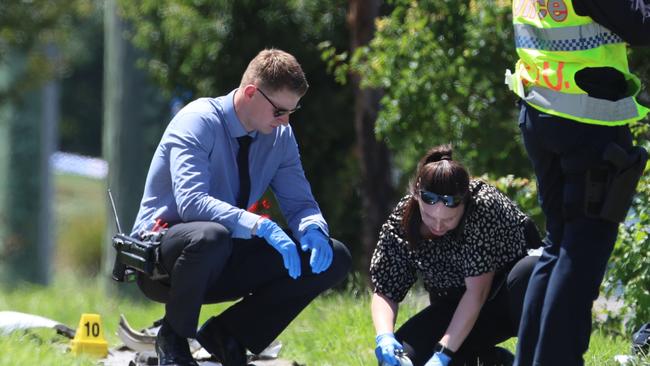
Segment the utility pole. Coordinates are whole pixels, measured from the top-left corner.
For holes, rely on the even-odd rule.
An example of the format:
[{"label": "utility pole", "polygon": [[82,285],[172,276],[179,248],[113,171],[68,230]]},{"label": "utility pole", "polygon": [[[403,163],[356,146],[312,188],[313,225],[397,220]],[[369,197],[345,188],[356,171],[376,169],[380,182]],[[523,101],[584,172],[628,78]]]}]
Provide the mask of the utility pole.
[{"label": "utility pole", "polygon": [[[118,14],[117,0],[106,0],[104,12],[105,42],[104,69],[103,155],[109,166],[107,185],[111,190],[114,197],[117,211],[123,231],[128,235],[135,220],[141,199],[148,166],[152,155],[152,142],[146,139],[145,130],[149,132],[161,130],[167,122],[168,111],[160,92],[152,85],[145,71],[136,66],[139,53],[125,36],[129,26]],[[110,240],[116,229],[112,210],[106,198],[107,228],[102,265],[102,272],[105,278],[110,279],[115,253]],[[131,285],[120,285],[118,289],[126,294],[140,293]]]}]

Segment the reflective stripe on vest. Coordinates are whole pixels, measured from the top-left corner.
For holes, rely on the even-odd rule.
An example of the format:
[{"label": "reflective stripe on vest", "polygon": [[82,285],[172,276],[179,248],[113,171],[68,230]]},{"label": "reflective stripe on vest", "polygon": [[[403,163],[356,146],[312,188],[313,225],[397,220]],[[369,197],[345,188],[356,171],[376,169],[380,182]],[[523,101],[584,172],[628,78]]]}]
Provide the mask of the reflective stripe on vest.
[{"label": "reflective stripe on vest", "polygon": [[560,116],[585,122],[589,121],[590,123],[601,124],[593,121],[600,121],[607,122],[602,124],[612,125],[625,124],[639,120],[639,112],[635,101],[633,97],[624,98],[617,101],[612,101],[594,98],[584,94],[569,94],[557,92],[548,88],[538,87],[532,87],[522,99],[530,104],[542,107],[542,108],[555,111]]},{"label": "reflective stripe on vest", "polygon": [[[520,58],[514,72],[506,71],[506,84],[524,101],[543,112],[586,123],[612,126],[625,124],[636,121],[646,116],[650,112],[647,108],[637,102],[635,97],[640,89],[640,80],[629,71],[625,42],[621,37],[587,17],[578,15],[575,11],[571,0],[513,0],[513,17],[515,44]],[[628,84],[628,97],[615,101],[591,97],[580,86],[574,78],[582,69],[606,67],[617,69],[624,76]]]},{"label": "reflective stripe on vest", "polygon": [[573,51],[593,49],[608,44],[623,43],[622,38],[605,28],[596,23],[570,27],[545,29],[526,24],[514,24],[515,44],[517,48],[522,48],[549,51]]}]

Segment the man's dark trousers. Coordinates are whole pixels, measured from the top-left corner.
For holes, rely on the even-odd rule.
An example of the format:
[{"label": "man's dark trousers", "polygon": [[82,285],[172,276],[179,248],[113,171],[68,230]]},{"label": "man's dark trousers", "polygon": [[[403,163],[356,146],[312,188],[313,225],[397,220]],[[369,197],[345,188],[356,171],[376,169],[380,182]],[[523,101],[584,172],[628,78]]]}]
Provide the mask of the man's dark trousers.
[{"label": "man's dark trousers", "polygon": [[343,244],[335,240],[331,241],[334,254],[331,266],[321,274],[313,274],[309,265],[310,251],[303,252],[297,244],[299,254],[301,258],[301,276],[297,279],[292,279],[284,267],[281,255],[263,239],[255,237],[249,240],[231,239],[229,231],[222,225],[212,222],[193,222],[173,225],[166,233],[161,244],[161,262],[171,275],[170,280],[164,283],[149,280],[141,276],[137,282],[147,297],[166,304],[165,318],[180,335],[190,338],[195,337],[201,305],[241,299],[216,317],[220,325],[251,352],[258,353],[271,343],[308,304],[320,293],[342,281],[349,271],[351,263],[350,253]]},{"label": "man's dark trousers", "polygon": [[531,276],[525,299],[519,334],[516,366],[575,366],[584,364],[582,356],[587,351],[591,329],[591,310],[593,301],[597,298],[608,260],[617,236],[618,224],[596,218],[591,218],[574,210],[565,217],[562,209],[566,207],[582,207],[585,189],[585,173],[589,166],[598,162],[606,146],[613,141],[629,151],[633,143],[628,126],[608,127],[581,123],[543,113],[522,102],[519,123],[525,146],[537,177],[539,201],[547,221],[547,234],[542,255]]}]

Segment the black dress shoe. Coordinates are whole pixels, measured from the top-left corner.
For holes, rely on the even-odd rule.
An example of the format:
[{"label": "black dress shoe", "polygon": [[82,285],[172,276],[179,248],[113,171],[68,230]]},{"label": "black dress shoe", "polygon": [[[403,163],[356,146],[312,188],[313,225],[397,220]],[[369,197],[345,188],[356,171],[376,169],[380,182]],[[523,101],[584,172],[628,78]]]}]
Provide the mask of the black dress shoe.
[{"label": "black dress shoe", "polygon": [[198,366],[191,353],[187,339],[177,334],[170,326],[164,318],[156,338],[155,348],[158,358],[158,365],[163,366]]},{"label": "black dress shoe", "polygon": [[238,341],[224,330],[218,323],[217,318],[213,317],[204,323],[197,333],[196,339],[203,347],[207,351],[219,362],[224,366],[247,366],[246,350]]}]

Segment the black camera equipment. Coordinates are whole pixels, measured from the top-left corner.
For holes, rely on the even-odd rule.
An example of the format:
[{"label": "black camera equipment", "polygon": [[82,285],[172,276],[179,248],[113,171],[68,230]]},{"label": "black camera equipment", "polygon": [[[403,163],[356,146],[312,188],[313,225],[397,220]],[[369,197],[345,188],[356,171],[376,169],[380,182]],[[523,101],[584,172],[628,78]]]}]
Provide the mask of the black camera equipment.
[{"label": "black camera equipment", "polygon": [[112,244],[116,251],[112,274],[113,280],[120,282],[131,282],[135,280],[138,272],[142,273],[154,280],[166,279],[170,276],[163,270],[159,264],[159,248],[161,239],[165,232],[164,230],[153,232],[149,232],[142,236],[142,240],[134,238],[122,232],[113,198],[109,188],[108,193],[115,219],[118,232],[112,238]]}]

